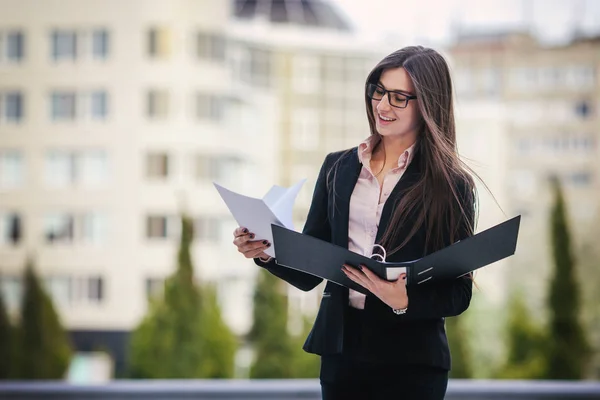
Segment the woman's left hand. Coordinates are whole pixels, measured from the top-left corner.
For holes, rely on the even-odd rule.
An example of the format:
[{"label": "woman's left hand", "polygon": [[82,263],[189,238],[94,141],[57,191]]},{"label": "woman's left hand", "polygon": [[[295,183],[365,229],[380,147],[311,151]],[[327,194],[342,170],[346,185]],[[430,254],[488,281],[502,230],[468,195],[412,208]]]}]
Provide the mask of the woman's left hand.
[{"label": "woman's left hand", "polygon": [[379,298],[383,302],[394,309],[405,309],[408,305],[408,298],[406,290],[406,274],[401,274],[397,280],[392,282],[379,278],[376,274],[371,271],[364,265],[360,265],[358,269],[346,264],[341,268],[345,275],[350,279],[363,287]]}]

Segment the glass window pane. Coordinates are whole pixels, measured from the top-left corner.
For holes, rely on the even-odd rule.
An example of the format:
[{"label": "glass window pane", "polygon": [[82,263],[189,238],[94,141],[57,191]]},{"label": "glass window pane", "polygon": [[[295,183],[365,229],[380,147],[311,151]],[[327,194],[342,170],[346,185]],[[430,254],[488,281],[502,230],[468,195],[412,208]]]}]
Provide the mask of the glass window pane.
[{"label": "glass window pane", "polygon": [[75,31],[67,31],[55,30],[52,35],[52,55],[54,60],[58,60],[65,59],[75,60],[77,56],[77,39]]},{"label": "glass window pane", "polygon": [[91,114],[93,119],[102,120],[106,118],[107,114],[107,93],[104,91],[96,91],[92,92],[91,99]]},{"label": "glass window pane", "polygon": [[5,115],[7,121],[14,122],[20,122],[23,116],[23,97],[21,93],[17,92],[7,92],[5,100],[6,104]]},{"label": "glass window pane", "polygon": [[100,186],[106,182],[108,177],[108,163],[106,151],[99,150],[97,151],[88,151],[82,154],[80,160],[80,176],[82,185],[90,187]]},{"label": "glass window pane", "polygon": [[92,50],[93,58],[98,59],[104,59],[108,56],[109,36],[107,30],[103,29],[98,29],[93,32],[92,37]]},{"label": "glass window pane", "polygon": [[23,47],[24,45],[24,37],[22,32],[9,32],[6,37],[6,56],[8,60],[15,61],[21,61],[23,57],[24,51]]},{"label": "glass window pane", "polygon": [[81,223],[82,223],[81,230],[81,236],[82,242],[86,244],[97,245],[103,243],[106,236],[106,232],[107,224],[106,218],[104,214],[96,213],[90,213],[82,216]]},{"label": "glass window pane", "polygon": [[76,175],[75,156],[73,153],[60,151],[50,151],[46,157],[46,164],[45,168],[46,182],[49,186],[56,187],[65,187],[71,185],[75,182]]},{"label": "glass window pane", "polygon": [[71,243],[74,238],[74,217],[65,213],[56,213],[47,215],[44,222],[44,228],[45,238],[47,243]]},{"label": "glass window pane", "polygon": [[53,120],[74,120],[76,116],[76,96],[75,92],[53,92],[51,96],[51,115]]},{"label": "glass window pane", "polygon": [[0,152],[0,189],[14,188],[23,184],[23,175],[24,171],[23,158],[20,152],[9,150]]},{"label": "glass window pane", "polygon": [[11,212],[0,212],[0,245],[17,245],[20,241],[22,236],[22,232],[21,219],[19,215],[15,213]]}]

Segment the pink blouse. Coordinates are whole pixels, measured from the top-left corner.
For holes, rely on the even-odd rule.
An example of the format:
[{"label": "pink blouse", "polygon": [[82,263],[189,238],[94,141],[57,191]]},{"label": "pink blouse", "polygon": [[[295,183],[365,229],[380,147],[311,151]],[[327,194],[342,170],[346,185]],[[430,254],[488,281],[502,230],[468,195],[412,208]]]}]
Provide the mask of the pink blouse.
[{"label": "pink blouse", "polygon": [[[349,217],[349,233],[348,248],[352,251],[366,256],[371,257],[383,208],[390,194],[412,160],[415,148],[415,144],[408,148],[398,159],[398,166],[387,172],[383,182],[383,188],[381,189],[378,181],[371,170],[370,163],[373,147],[378,139],[375,135],[370,137],[360,144],[358,148],[358,157],[363,166],[350,200]],[[355,308],[363,310],[365,303],[365,295],[350,289],[349,294],[349,305]]]}]

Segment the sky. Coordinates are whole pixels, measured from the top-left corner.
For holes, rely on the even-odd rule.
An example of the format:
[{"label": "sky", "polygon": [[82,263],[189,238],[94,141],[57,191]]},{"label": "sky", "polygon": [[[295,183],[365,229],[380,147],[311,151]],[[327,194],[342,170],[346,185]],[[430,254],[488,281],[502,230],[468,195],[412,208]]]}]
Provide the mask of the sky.
[{"label": "sky", "polygon": [[600,33],[600,0],[330,0],[346,13],[361,34],[377,36],[397,36],[406,40],[431,43],[444,43],[451,39],[451,27],[458,25],[471,29],[483,30],[500,29],[523,26],[533,26],[533,32],[546,42],[559,42],[567,40],[574,28],[578,27],[584,31]]}]

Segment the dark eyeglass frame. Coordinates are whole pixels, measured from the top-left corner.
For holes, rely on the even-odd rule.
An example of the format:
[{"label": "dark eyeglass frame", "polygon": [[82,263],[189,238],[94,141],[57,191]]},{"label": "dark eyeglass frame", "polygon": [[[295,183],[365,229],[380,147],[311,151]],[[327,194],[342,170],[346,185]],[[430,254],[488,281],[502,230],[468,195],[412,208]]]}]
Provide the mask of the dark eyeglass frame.
[{"label": "dark eyeglass frame", "polygon": [[[393,107],[402,109],[407,107],[410,100],[417,99],[417,96],[408,94],[398,91],[391,91],[386,89],[378,84],[368,83],[366,87],[366,91],[367,95],[370,99],[378,101],[382,100],[387,93],[388,99],[388,103]],[[391,93],[405,97],[404,106],[396,105],[392,104]],[[376,90],[384,91],[380,98],[376,98]]]}]

